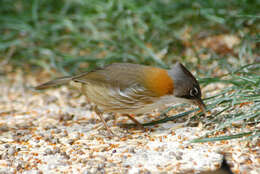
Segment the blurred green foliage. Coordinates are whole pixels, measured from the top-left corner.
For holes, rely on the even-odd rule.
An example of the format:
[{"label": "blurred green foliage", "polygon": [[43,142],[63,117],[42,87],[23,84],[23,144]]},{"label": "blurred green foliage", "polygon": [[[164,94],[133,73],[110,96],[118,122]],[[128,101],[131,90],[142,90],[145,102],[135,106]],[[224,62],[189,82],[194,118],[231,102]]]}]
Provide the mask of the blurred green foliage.
[{"label": "blurred green foliage", "polygon": [[[131,62],[145,64],[151,64],[159,66],[166,67],[177,60],[186,61],[186,57],[183,53],[186,47],[183,41],[183,35],[187,28],[191,28],[191,44],[195,44],[196,38],[203,36],[205,37],[216,34],[229,33],[235,33],[246,39],[246,41],[259,42],[259,33],[260,17],[259,13],[260,5],[260,0],[221,0],[217,1],[207,0],[200,0],[196,1],[188,0],[162,0],[160,1],[150,0],[61,0],[57,1],[51,0],[0,0],[0,59],[6,60],[10,63],[20,66],[27,64],[34,66],[39,66],[47,69],[54,68],[66,74],[74,73],[81,70],[79,68],[82,63],[88,63],[90,69],[114,62]],[[162,59],[158,55],[161,53],[165,54]],[[259,50],[255,48],[254,52]],[[197,56],[198,61],[201,59]]]}]

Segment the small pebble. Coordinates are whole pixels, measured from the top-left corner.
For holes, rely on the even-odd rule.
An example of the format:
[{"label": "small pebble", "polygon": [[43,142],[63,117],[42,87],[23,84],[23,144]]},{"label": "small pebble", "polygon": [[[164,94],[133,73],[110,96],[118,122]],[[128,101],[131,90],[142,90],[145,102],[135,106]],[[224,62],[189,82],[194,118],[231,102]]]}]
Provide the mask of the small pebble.
[{"label": "small pebble", "polygon": [[46,148],[44,152],[47,156],[48,155],[54,154],[53,153],[52,149],[48,148],[47,149]]},{"label": "small pebble", "polygon": [[6,148],[9,148],[10,146],[10,144],[4,144],[5,149]]},{"label": "small pebble", "polygon": [[10,147],[8,150],[8,155],[13,156],[15,154],[16,150],[16,148],[14,147]]},{"label": "small pebble", "polygon": [[74,140],[72,139],[68,139],[67,142],[68,144],[72,145],[74,142]]},{"label": "small pebble", "polygon": [[59,142],[59,138],[52,138],[54,139],[50,139],[50,142],[54,144],[58,144]]}]

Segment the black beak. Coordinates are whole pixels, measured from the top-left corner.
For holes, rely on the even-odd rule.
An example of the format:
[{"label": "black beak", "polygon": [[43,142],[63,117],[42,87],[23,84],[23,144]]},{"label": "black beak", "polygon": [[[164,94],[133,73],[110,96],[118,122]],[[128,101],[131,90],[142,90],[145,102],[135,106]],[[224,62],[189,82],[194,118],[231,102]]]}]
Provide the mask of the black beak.
[{"label": "black beak", "polygon": [[196,98],[194,101],[195,104],[199,106],[197,107],[199,107],[201,111],[205,112],[206,110],[206,106],[202,100],[201,98]]}]

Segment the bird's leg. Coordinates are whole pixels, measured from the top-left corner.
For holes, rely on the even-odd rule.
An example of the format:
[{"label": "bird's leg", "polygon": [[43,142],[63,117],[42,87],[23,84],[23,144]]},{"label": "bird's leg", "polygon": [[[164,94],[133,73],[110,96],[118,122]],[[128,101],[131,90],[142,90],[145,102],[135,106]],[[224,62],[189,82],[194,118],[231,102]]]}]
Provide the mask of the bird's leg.
[{"label": "bird's leg", "polygon": [[126,116],[130,119],[137,125],[139,129],[144,129],[143,125],[138,121],[130,114],[126,114]]},{"label": "bird's leg", "polygon": [[113,132],[111,130],[108,126],[104,118],[103,117],[103,113],[96,107],[98,106],[94,106],[94,109],[96,113],[102,121],[105,127],[110,134],[114,136]]}]

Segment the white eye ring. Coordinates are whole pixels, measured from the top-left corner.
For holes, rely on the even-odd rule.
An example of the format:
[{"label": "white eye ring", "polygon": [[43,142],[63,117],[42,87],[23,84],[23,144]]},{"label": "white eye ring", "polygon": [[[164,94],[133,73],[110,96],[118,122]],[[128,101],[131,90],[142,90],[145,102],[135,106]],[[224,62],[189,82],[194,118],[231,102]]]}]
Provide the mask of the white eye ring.
[{"label": "white eye ring", "polygon": [[198,93],[198,89],[195,87],[191,89],[190,92],[190,96],[196,96]]}]

